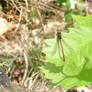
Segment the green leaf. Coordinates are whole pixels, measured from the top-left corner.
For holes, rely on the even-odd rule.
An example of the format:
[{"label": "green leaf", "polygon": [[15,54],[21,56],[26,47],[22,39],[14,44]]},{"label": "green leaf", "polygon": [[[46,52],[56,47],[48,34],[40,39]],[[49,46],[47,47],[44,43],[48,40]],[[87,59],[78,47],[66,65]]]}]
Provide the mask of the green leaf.
[{"label": "green leaf", "polygon": [[79,10],[80,10],[81,13],[83,10],[83,8],[77,4],[75,4],[75,7]]},{"label": "green leaf", "polygon": [[68,0],[56,0],[57,3],[61,4],[66,2]]},{"label": "green leaf", "polygon": [[72,11],[66,11],[64,15],[64,16],[66,20],[67,21],[71,19],[72,17]]},{"label": "green leaf", "polygon": [[[91,62],[92,58],[92,15],[87,15],[89,16],[73,16],[73,18],[75,22],[75,27],[73,28],[69,28],[70,33],[62,33],[62,37],[63,39],[62,41],[64,49],[65,59],[66,57],[66,62],[63,61],[63,57],[61,49],[55,48],[54,47],[57,41],[56,39],[49,39],[45,40],[45,42],[47,45],[47,47],[43,49],[43,52],[46,54],[45,59],[47,63],[46,64],[46,65],[41,67],[42,72],[45,74],[45,78],[51,80],[50,83],[50,84],[55,85],[62,85],[63,88],[70,88],[74,86],[78,87],[80,86],[87,85],[87,84],[92,82],[92,60]],[[54,52],[52,51],[56,49],[56,52]]]},{"label": "green leaf", "polygon": [[71,7],[72,6],[74,5],[75,0],[67,0],[66,5],[67,10],[69,10]]}]

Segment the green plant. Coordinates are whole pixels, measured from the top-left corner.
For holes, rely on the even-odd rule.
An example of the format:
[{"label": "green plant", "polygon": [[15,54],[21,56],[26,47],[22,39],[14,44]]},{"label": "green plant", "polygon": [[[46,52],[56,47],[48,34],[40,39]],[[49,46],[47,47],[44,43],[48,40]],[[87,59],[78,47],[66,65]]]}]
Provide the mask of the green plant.
[{"label": "green plant", "polygon": [[33,68],[35,72],[39,71],[39,70],[38,66],[39,68],[41,61],[41,53],[40,49],[39,49],[37,44],[34,42],[31,44],[35,47],[33,48],[31,48],[29,52],[30,61],[29,59],[30,63],[29,61],[29,68]]},{"label": "green plant", "polygon": [[[70,88],[74,86],[78,87],[83,85],[87,85],[87,84],[92,82],[92,25],[92,15],[87,15],[89,16],[73,16],[74,21],[76,21],[74,25],[74,28],[69,28],[70,33],[62,33],[62,37],[64,40],[64,41],[62,40],[64,48],[65,55],[66,61],[67,62],[63,62],[62,55],[62,53],[61,52],[59,56],[58,48],[56,53],[54,53],[53,52],[53,48],[56,42],[56,39],[48,39],[44,41],[47,45],[47,47],[45,48],[43,48],[43,52],[46,54],[45,59],[47,64],[44,67],[44,65],[41,67],[40,68],[45,75],[46,80],[47,79],[51,79],[50,84],[55,85],[62,85],[63,88]],[[66,43],[63,42],[65,41]],[[51,54],[53,53],[53,55]],[[60,56],[61,54],[61,58]]]},{"label": "green plant", "polygon": [[56,0],[57,3],[61,4],[66,2],[68,0]]},{"label": "green plant", "polygon": [[66,28],[66,29],[71,26],[72,26],[72,15],[78,15],[82,13],[83,9],[80,5],[77,4],[75,0],[56,0],[56,3],[62,5],[64,2],[66,9],[66,10],[64,14],[65,19],[67,23]]},{"label": "green plant", "polygon": [[0,55],[0,66],[2,66],[11,67],[13,63],[13,61],[17,59],[17,57],[5,57]]},{"label": "green plant", "polygon": [[65,3],[67,9],[69,10],[73,4],[74,4],[75,0],[56,0],[56,3],[61,5],[61,4]]}]

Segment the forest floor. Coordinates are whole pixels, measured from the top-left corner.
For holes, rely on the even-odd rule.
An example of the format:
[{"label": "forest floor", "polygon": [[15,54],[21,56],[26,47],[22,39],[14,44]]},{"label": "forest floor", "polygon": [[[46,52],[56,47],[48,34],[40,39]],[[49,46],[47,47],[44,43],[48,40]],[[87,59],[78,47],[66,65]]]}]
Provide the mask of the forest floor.
[{"label": "forest floor", "polygon": [[[55,0],[1,0],[0,3],[0,66],[7,72],[9,77],[13,83],[17,83],[21,86],[25,88],[28,92],[65,92],[65,90],[60,88],[59,86],[55,86],[53,87],[49,85],[48,86],[48,82],[45,78],[44,80],[44,75],[39,68],[40,64],[45,62],[44,58],[44,54],[40,51],[45,47],[45,44],[43,44],[43,40],[47,38],[54,38],[57,29],[62,30],[64,30],[65,27],[68,23],[71,27],[72,23],[72,20],[70,20],[66,22],[65,19],[64,15],[66,11],[66,9],[65,5],[57,5]],[[85,0],[82,2],[78,2],[80,1],[76,0],[76,3],[80,5],[83,9],[83,13],[76,9],[76,8],[74,4],[71,6],[71,11],[74,11],[80,15],[84,16],[90,14],[92,14],[92,4],[91,0]],[[88,85],[88,86],[80,88],[80,90],[87,90],[85,91],[75,91],[78,92],[91,92],[92,88],[92,85]],[[70,91],[66,91],[69,92],[76,92],[72,90]]]}]

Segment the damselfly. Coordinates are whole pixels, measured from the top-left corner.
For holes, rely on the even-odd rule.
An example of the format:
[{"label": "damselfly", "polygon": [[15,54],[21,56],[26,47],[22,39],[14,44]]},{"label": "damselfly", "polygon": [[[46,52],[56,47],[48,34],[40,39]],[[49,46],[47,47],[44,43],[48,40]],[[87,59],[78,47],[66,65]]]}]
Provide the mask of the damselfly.
[{"label": "damselfly", "polygon": [[[61,50],[63,57],[63,61],[65,61],[65,58],[63,45],[62,40],[62,36],[61,32],[57,32],[57,39],[61,47],[62,51]],[[59,48],[59,50],[60,50],[60,49]]]}]

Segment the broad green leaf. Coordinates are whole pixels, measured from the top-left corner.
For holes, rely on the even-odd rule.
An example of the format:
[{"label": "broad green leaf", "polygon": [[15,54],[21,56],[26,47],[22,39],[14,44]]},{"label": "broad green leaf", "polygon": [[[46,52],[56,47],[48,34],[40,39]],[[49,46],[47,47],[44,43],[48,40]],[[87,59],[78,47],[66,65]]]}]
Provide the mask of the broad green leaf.
[{"label": "broad green leaf", "polygon": [[[61,48],[54,48],[55,45],[57,41],[56,39],[49,39],[45,40],[45,42],[47,45],[47,47],[43,49],[43,52],[46,54],[45,59],[47,63],[46,64],[46,65],[41,67],[42,72],[45,74],[45,78],[51,80],[50,83],[50,84],[55,85],[60,85],[64,88],[69,88],[74,86],[78,87],[83,85],[87,85],[87,84],[92,82],[92,49],[92,19],[92,15],[87,15],[89,16],[73,16],[74,22],[75,20],[74,28],[69,28],[69,33],[64,33],[63,31],[62,36],[63,40],[62,41],[64,49],[64,52],[66,60],[64,63],[63,58],[63,57],[62,53]],[[56,49],[56,52],[54,52],[52,51]]]}]

